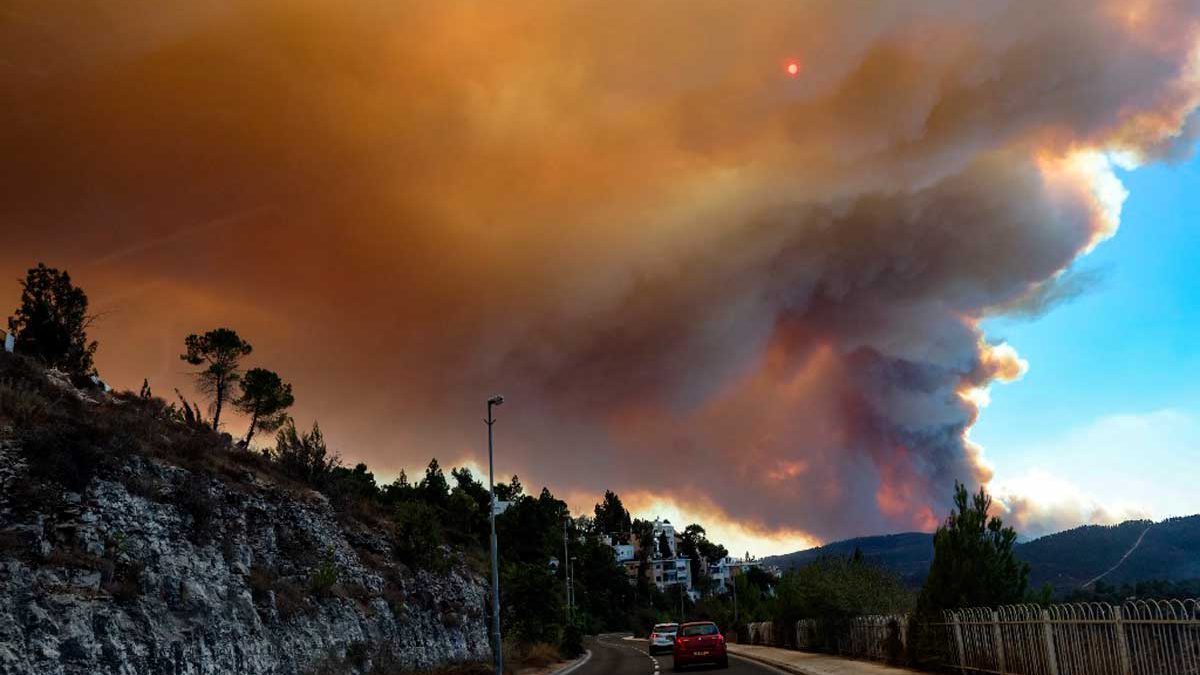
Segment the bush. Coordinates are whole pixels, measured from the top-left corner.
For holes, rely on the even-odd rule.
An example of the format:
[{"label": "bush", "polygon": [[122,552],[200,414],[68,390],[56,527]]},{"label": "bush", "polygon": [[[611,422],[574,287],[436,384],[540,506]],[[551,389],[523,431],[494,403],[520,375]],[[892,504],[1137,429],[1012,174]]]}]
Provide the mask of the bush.
[{"label": "bush", "polygon": [[442,548],[444,542],[440,514],[434,507],[422,502],[403,502],[396,506],[393,517],[396,546],[396,557],[409,566],[426,569],[441,569],[446,563]]},{"label": "bush", "polygon": [[569,659],[577,658],[584,653],[583,640],[582,632],[578,626],[572,623],[564,627],[560,650],[563,656]]},{"label": "bush", "polygon": [[50,416],[51,401],[37,388],[26,382],[10,378],[0,379],[0,420],[5,420],[19,427],[29,428],[44,424]]},{"label": "bush", "polygon": [[311,592],[320,597],[327,597],[331,595],[334,587],[337,583],[339,578],[339,574],[338,569],[332,557],[332,550],[329,556],[318,566],[311,575],[309,581],[309,587]]},{"label": "bush", "polygon": [[520,656],[522,664],[527,667],[538,668],[543,668],[561,660],[561,656],[558,647],[548,643],[534,643],[525,648]]},{"label": "bush", "polygon": [[92,479],[105,455],[99,443],[103,442],[92,430],[82,425],[71,422],[60,422],[29,430],[19,435],[19,443],[34,478],[55,482],[74,492],[81,492]]}]

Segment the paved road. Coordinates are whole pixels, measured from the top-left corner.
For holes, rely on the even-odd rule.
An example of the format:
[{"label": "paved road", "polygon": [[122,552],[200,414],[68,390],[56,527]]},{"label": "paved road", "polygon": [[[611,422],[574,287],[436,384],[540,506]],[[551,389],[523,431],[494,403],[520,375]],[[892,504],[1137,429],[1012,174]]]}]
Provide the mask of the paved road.
[{"label": "paved road", "polygon": [[[588,640],[586,646],[592,653],[591,659],[583,666],[573,671],[570,675],[655,675],[672,671],[673,659],[668,653],[652,657],[647,654],[647,640],[629,640],[619,635],[602,635],[597,638]],[[714,667],[702,666],[687,669],[683,672],[705,672],[732,675],[780,675],[782,671],[731,656],[729,668],[723,671]]]}]

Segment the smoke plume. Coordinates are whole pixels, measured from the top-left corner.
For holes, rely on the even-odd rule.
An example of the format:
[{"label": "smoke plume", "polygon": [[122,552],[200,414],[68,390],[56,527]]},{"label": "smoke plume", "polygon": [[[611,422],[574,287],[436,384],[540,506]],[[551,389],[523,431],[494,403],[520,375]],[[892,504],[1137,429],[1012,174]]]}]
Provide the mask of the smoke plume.
[{"label": "smoke plume", "polygon": [[839,2],[507,3],[276,0],[92,3],[16,0],[0,22],[0,169],[1,268],[8,279],[38,260],[69,268],[108,314],[98,331],[101,369],[120,385],[135,386],[147,375],[162,393],[185,380],[176,356],[186,332],[230,324],[256,345],[255,360],[295,382],[301,421],[316,416],[344,454],[389,474],[439,455],[443,463],[480,458],[483,401],[495,391],[507,396],[498,424],[499,466],[563,493],[613,490],[687,505],[758,532],[802,534],[820,539],[935,525],[955,480],[985,484],[992,472],[968,434],[987,386],[1019,377],[1025,366],[1010,346],[990,343],[978,322],[997,311],[1045,304],[1071,263],[1115,231],[1125,193],[1112,167],[1172,158],[1189,147],[1198,97],[1198,15],[1195,4],[1117,1],[868,4]]}]

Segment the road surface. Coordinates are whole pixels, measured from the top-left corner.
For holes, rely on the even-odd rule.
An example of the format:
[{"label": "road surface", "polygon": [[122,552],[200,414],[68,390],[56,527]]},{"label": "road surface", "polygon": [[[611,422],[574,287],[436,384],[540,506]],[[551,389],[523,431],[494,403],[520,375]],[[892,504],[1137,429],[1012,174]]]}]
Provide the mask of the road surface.
[{"label": "road surface", "polygon": [[[590,660],[580,668],[572,671],[570,675],[654,675],[672,672],[673,660],[671,655],[665,654],[650,657],[647,653],[647,640],[629,640],[622,635],[602,635],[597,638],[589,639],[585,645],[592,653]],[[695,672],[718,673],[730,675],[781,675],[781,671],[730,655],[728,670],[722,670],[709,666],[698,666],[682,672]]]}]

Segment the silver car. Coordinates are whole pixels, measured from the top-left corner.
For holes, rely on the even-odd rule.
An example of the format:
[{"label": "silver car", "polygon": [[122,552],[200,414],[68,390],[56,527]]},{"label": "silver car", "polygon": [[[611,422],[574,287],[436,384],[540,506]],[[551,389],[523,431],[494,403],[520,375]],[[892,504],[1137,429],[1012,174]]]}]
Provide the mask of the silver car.
[{"label": "silver car", "polygon": [[653,655],[662,651],[669,652],[673,651],[674,644],[679,625],[675,623],[662,623],[654,626],[649,638],[648,652]]}]

